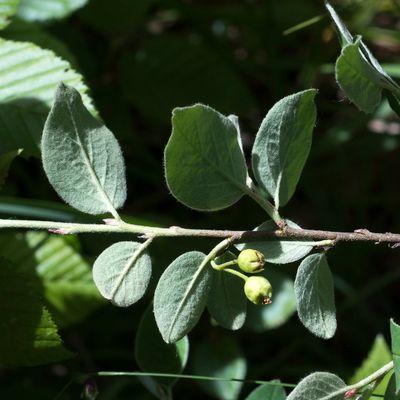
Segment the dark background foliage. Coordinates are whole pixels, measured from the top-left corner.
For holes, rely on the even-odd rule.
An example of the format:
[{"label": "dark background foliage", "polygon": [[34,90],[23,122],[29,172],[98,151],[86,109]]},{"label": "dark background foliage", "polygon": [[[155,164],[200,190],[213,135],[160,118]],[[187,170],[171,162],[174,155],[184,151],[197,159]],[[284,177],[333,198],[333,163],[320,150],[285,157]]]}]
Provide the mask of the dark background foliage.
[{"label": "dark background foliage", "polygon": [[[242,229],[251,229],[265,219],[264,212],[247,198],[219,213],[198,213],[185,208],[168,193],[163,176],[162,154],[170,133],[170,114],[174,107],[203,102],[226,114],[239,115],[245,149],[249,151],[260,123],[269,108],[283,96],[312,86],[318,89],[318,120],[311,153],[295,196],[281,214],[308,228],[351,231],[359,227],[384,232],[400,232],[400,192],[397,188],[400,150],[399,141],[400,125],[384,104],[374,115],[364,115],[346,100],[336,85],[332,71],[339,49],[337,37],[320,0],[249,0],[245,1],[169,0],[93,0],[69,18],[40,27],[65,44],[67,57],[84,76],[102,118],[120,142],[127,163],[128,197],[123,213],[150,225]],[[366,355],[376,335],[382,332],[388,340],[389,317],[399,317],[399,250],[372,244],[339,244],[328,256],[335,278],[339,330],[333,339],[325,341],[313,337],[294,316],[280,328],[259,333],[249,331],[227,332],[211,325],[206,313],[190,336],[191,346],[187,373],[193,372],[193,354],[201,342],[224,344],[227,334],[237,339],[247,359],[249,378],[269,379],[276,378],[293,383],[313,370],[329,370],[348,379]],[[150,301],[157,278],[169,262],[184,251],[208,248],[214,242],[207,240],[165,239],[157,241],[151,251],[154,262],[153,286],[143,301],[128,309],[119,309],[110,305],[100,307],[82,322],[60,330],[67,347],[78,354],[75,359],[55,365],[0,371],[0,398],[40,399],[53,398],[73,374],[98,370],[135,370],[134,339],[140,317]],[[393,76],[399,75],[400,25],[400,6],[397,0],[336,1],[338,9],[354,33],[362,34],[382,62],[390,65]],[[13,165],[6,185],[1,193],[1,211],[7,215],[4,205],[9,198],[34,199],[25,204],[34,206],[37,201],[46,200],[48,209],[61,202],[46,180],[39,159],[18,159]],[[135,378],[110,378],[98,380],[102,399],[152,398]],[[91,261],[117,237],[82,235],[82,254]],[[176,398],[205,398],[205,394],[190,381],[179,381],[175,387]],[[285,35],[286,29],[320,14],[319,22]],[[78,398],[82,387],[76,383],[66,392],[65,399]],[[286,275],[295,276],[296,264],[279,267]],[[242,396],[252,389],[252,385],[244,385]]]}]

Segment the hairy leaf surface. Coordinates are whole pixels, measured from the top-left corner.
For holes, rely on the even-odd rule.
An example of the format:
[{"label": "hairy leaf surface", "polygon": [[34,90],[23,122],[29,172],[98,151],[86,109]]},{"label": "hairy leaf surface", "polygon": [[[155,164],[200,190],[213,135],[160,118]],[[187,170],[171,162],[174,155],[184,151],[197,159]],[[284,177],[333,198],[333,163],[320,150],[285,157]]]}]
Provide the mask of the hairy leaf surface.
[{"label": "hairy leaf surface", "polygon": [[74,88],[60,84],[57,90],[55,100],[45,125],[42,140],[42,156],[44,169],[50,182],[61,198],[76,209],[90,214],[113,213],[114,209],[122,207],[126,198],[126,189],[125,166],[121,150],[113,134],[100,122],[93,117],[85,107],[79,94]]},{"label": "hairy leaf surface", "polygon": [[165,150],[165,171],[168,187],[176,198],[190,208],[206,211],[213,211],[225,208],[237,202],[243,195],[246,188],[247,169],[243,153],[239,144],[236,126],[231,120],[209,107],[202,104],[198,104],[190,107],[174,109],[172,118],[173,130]]},{"label": "hairy leaf surface", "polygon": [[102,295],[116,305],[123,307],[127,307],[133,304],[142,298],[146,290],[151,277],[151,260],[149,254],[144,249],[144,245],[136,242],[119,242],[112,245],[102,252],[95,262],[93,268],[93,278],[96,285]]},{"label": "hairy leaf surface", "polygon": [[343,396],[346,390],[346,386],[342,379],[331,373],[321,372],[317,372],[309,375],[301,381],[289,395],[287,399],[290,400],[343,400]]},{"label": "hairy leaf surface", "polygon": [[316,89],[309,89],[283,98],[271,108],[262,122],[256,137],[252,152],[252,161],[253,171],[258,182],[274,199],[276,207],[284,206],[291,198],[295,190],[311,147],[312,133],[316,120],[316,108],[314,102]]},{"label": "hairy leaf surface", "polygon": [[335,333],[337,324],[336,321],[336,314],[334,298],[334,292],[332,276],[324,253],[310,255],[303,260],[298,269],[295,281],[295,292],[297,305],[298,315],[304,326],[317,336],[326,339],[332,338]]},{"label": "hairy leaf surface", "polygon": [[185,336],[197,323],[207,303],[207,298],[212,282],[212,272],[210,267],[205,264],[205,256],[202,252],[192,251],[181,255],[171,263],[161,276],[155,291],[154,298],[154,312],[157,325],[165,342],[169,343],[173,343]]}]

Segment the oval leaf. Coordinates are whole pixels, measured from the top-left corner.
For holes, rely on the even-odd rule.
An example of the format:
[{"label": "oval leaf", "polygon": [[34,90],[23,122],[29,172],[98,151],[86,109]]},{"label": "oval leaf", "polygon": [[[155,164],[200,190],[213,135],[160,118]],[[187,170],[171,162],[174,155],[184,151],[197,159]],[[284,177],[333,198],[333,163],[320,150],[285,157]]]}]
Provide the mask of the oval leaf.
[{"label": "oval leaf", "polygon": [[287,400],[343,400],[343,396],[347,388],[344,382],[337,376],[333,374],[324,372],[316,372],[303,379],[290,394],[287,398]]},{"label": "oval leaf", "polygon": [[55,100],[45,125],[42,140],[42,150],[43,166],[50,182],[59,195],[69,204],[80,211],[92,214],[99,214],[109,212],[115,214],[115,209],[119,208],[124,204],[126,197],[125,167],[121,150],[113,134],[101,123],[94,118],[85,107],[78,92],[72,87],[60,84],[57,90]]},{"label": "oval leaf", "polygon": [[[238,245],[237,248],[240,250],[247,248],[255,249],[263,253],[265,258],[266,262],[276,264],[284,264],[294,262],[299,260],[306,256],[313,248],[310,240],[306,241],[292,240],[285,239],[287,240],[268,240],[261,242],[252,242]],[[276,223],[271,220],[265,222],[253,230],[257,231],[272,231],[276,230]],[[285,220],[287,224],[290,228],[301,229],[301,227],[295,223],[289,220]]]},{"label": "oval leaf", "polygon": [[234,379],[242,380],[246,377],[247,367],[246,361],[236,340],[231,336],[224,336],[218,340],[201,342],[194,354],[194,373],[197,375],[204,375],[224,379],[215,381],[199,381],[199,385],[203,388],[205,392],[221,400],[236,400],[244,383],[235,381]]},{"label": "oval leaf", "polygon": [[[187,336],[172,344],[168,344],[163,341],[156,324],[152,308],[150,306],[143,315],[136,335],[135,344],[135,358],[141,369],[146,372],[160,373],[179,374],[183,371],[187,361],[189,353],[189,341]],[[171,385],[177,379],[173,378],[153,377],[160,383],[166,385]]]},{"label": "oval leaf", "polygon": [[[207,307],[212,318],[221,326],[227,329],[234,330],[240,329],[245,324],[247,303],[244,293],[244,283],[242,279],[226,272],[214,270],[212,284],[208,299]],[[217,258],[215,261],[219,264],[230,261],[237,257],[231,253],[226,253],[222,256]]]},{"label": "oval leaf", "polygon": [[146,250],[147,242],[143,244],[134,242],[119,242],[114,244],[101,253],[94,263],[93,270],[93,278],[96,285],[102,295],[107,299],[111,300],[113,304],[123,307],[127,307],[133,304],[143,297],[151,277],[151,259]]},{"label": "oval leaf", "polygon": [[321,253],[308,256],[300,265],[298,269],[295,281],[295,291],[298,314],[300,319],[304,326],[317,336],[326,339],[333,337],[337,328],[336,319],[336,314],[334,298],[334,290],[332,276],[325,255]]},{"label": "oval leaf", "polygon": [[273,197],[276,207],[284,206],[291,198],[295,190],[310,150],[312,139],[312,133],[316,120],[316,108],[314,102],[316,89],[311,89],[285,97],[273,106],[267,114],[260,127],[256,137],[252,152],[252,165],[255,176],[259,184]]},{"label": "oval leaf", "polygon": [[286,400],[286,394],[284,388],[280,384],[280,380],[273,380],[268,384],[264,384],[259,386],[255,389],[247,396],[245,400]]},{"label": "oval leaf", "polygon": [[180,339],[188,333],[197,323],[207,303],[207,298],[211,285],[212,274],[211,268],[207,266],[205,255],[201,252],[194,251],[183,254],[173,261],[161,276],[155,291],[154,298],[154,312],[158,328],[165,342],[172,343]]},{"label": "oval leaf", "polygon": [[246,327],[252,331],[260,333],[270,329],[277,328],[285,323],[296,311],[296,304],[293,281],[289,278],[277,271],[273,271],[267,266],[263,274],[271,283],[273,290],[273,300],[271,304],[267,306],[259,306],[249,303],[246,322]]},{"label": "oval leaf", "polygon": [[246,188],[247,169],[244,157],[239,143],[237,130],[234,123],[230,119],[207,106],[199,104],[190,107],[174,109],[172,118],[173,130],[165,150],[165,173],[168,187],[176,198],[190,208],[206,211],[213,211],[225,208],[237,202],[242,196]]}]

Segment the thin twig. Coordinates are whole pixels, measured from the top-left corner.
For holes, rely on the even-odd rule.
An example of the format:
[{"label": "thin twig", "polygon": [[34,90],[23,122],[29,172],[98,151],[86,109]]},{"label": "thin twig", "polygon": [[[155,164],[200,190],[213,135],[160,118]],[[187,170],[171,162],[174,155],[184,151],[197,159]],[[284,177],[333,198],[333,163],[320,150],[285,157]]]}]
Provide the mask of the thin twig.
[{"label": "thin twig", "polygon": [[27,220],[0,219],[0,229],[40,229],[49,230],[54,233],[63,234],[96,233],[128,233],[140,235],[146,237],[197,237],[220,238],[230,238],[235,242],[259,241],[275,239],[322,240],[330,240],[332,244],[342,241],[347,241],[351,242],[356,241],[382,243],[400,243],[400,234],[392,233],[377,233],[371,232],[365,229],[359,229],[352,232],[343,232],[320,230],[286,228],[269,231],[218,230],[206,229],[190,229],[174,226],[167,228],[150,227],[130,224],[123,222],[118,222],[114,225],[104,224],[85,224]]}]

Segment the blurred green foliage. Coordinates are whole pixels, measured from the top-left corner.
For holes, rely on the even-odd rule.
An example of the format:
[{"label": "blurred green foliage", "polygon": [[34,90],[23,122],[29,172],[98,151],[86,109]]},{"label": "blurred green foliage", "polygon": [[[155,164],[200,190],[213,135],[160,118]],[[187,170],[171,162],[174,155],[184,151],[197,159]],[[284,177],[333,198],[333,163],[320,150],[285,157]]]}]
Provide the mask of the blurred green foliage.
[{"label": "blurred green foliage", "polygon": [[[338,40],[320,0],[135,0],[92,0],[80,9],[82,1],[70,1],[72,8],[48,18],[45,11],[32,18],[23,12],[1,34],[3,38],[32,42],[56,52],[82,73],[101,117],[119,140],[126,160],[129,191],[124,213],[149,225],[244,229],[251,229],[265,220],[265,214],[246,198],[231,208],[217,213],[194,212],[177,203],[168,192],[163,177],[162,154],[170,133],[170,112],[174,107],[203,102],[227,114],[239,115],[243,141],[248,152],[256,131],[267,110],[281,97],[312,86],[320,90],[317,98],[318,118],[311,152],[294,198],[282,213],[306,228],[351,231],[356,228],[400,232],[400,195],[396,178],[400,154],[400,123],[384,103],[373,116],[362,114],[346,100],[334,81],[332,66],[339,52]],[[200,367],[193,354],[205,355],[202,349],[223,346],[228,340],[246,362],[248,379],[275,379],[293,383],[314,370],[329,370],[348,380],[367,354],[377,334],[382,333],[389,343],[389,317],[399,318],[399,250],[371,244],[341,244],[328,254],[335,280],[338,315],[338,332],[330,341],[319,340],[306,331],[295,316],[282,325],[276,316],[254,314],[244,330],[230,333],[212,325],[206,312],[190,337],[190,354],[185,373],[194,373]],[[78,355],[74,359],[48,366],[25,369],[0,370],[0,399],[52,399],[74,374],[104,370],[129,371],[139,369],[134,356],[134,340],[141,316],[149,303],[158,277],[169,263],[184,251],[209,249],[213,242],[207,239],[158,239],[151,248],[154,273],[146,299],[126,310],[103,304],[88,317],[61,330],[66,347]],[[46,180],[39,160],[17,158],[12,164],[0,198],[1,216],[37,217],[83,219],[75,212],[62,205]],[[362,35],[379,60],[398,73],[400,42],[400,2],[396,0],[342,0],[334,3],[352,31]],[[153,398],[136,378],[98,378],[100,400],[138,398]],[[82,255],[90,262],[118,237],[82,235],[77,243]],[[180,380],[174,387],[175,398],[205,399],[207,395],[190,380]],[[278,275],[285,274],[279,287],[292,287],[286,280],[295,274],[294,265],[280,267]],[[83,387],[77,383],[70,386],[61,398],[77,399]],[[316,22],[285,35],[283,31],[317,16]],[[243,385],[241,398],[254,389],[254,385]],[[41,5],[39,1],[24,0],[25,7]],[[290,301],[285,301],[283,312],[289,317]],[[253,325],[257,319],[262,320],[262,327]],[[207,393],[221,390],[216,386]]]}]

